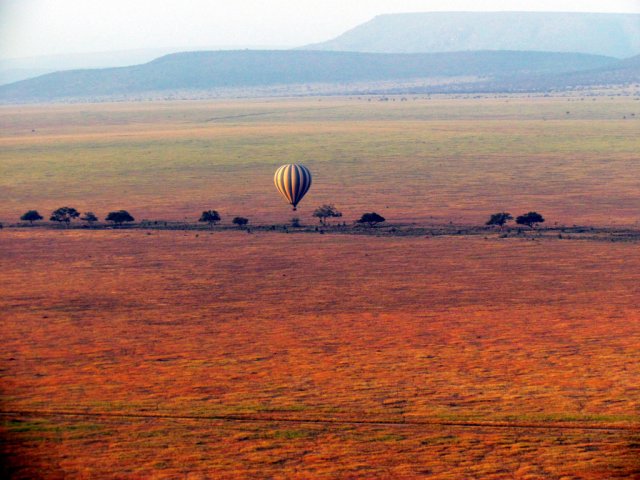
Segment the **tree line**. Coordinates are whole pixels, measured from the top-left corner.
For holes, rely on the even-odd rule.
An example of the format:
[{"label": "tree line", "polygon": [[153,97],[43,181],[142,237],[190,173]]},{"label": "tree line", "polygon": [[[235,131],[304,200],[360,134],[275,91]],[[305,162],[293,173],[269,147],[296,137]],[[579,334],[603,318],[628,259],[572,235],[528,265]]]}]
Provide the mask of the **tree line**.
[{"label": "tree line", "polygon": [[[532,211],[515,218],[516,223],[519,225],[525,225],[533,229],[537,224],[545,222],[544,216],[536,212]],[[497,212],[499,213],[492,214],[486,224],[489,226],[498,226],[502,228],[503,226],[515,219],[509,212]]]},{"label": "tree line", "polygon": [[[74,220],[78,218],[90,225],[97,223],[100,219],[91,211],[82,214],[74,208],[66,206],[54,210],[49,217],[50,221],[68,225]],[[325,204],[315,209],[312,216],[318,219],[321,226],[327,225],[330,218],[342,218],[342,213],[333,204]],[[109,211],[104,220],[118,226],[135,221],[134,217],[126,210]],[[515,217],[515,222],[519,225],[525,225],[533,229],[538,224],[545,222],[544,216],[534,211]],[[485,225],[503,227],[514,218],[510,213],[506,212],[499,212],[491,215]],[[384,217],[375,212],[363,213],[356,223],[361,224],[366,224],[373,227],[386,221]],[[207,210],[202,212],[198,221],[214,226],[222,220],[218,210]],[[45,218],[36,210],[29,210],[20,217],[20,221],[27,221],[32,224]],[[247,227],[249,219],[245,217],[237,216],[232,219],[233,224],[241,228]],[[293,218],[291,222],[293,227],[300,227],[300,222],[298,218]]]},{"label": "tree line", "polygon": [[[68,225],[75,219],[80,217],[80,212],[74,208],[65,206],[57,209],[52,212],[50,216],[49,221],[55,222]],[[105,218],[105,221],[118,225],[135,221],[134,217],[125,210],[110,211]],[[37,210],[29,210],[20,217],[20,220],[30,222],[30,224],[44,219]],[[99,221],[98,217],[92,212],[85,212],[80,219],[90,225]]]}]

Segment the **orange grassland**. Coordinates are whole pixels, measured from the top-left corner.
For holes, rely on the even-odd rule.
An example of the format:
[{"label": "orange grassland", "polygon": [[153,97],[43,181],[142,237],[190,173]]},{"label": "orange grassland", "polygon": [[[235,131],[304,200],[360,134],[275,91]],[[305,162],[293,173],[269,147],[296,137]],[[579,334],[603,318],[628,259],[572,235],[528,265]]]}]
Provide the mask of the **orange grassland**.
[{"label": "orange grassland", "polygon": [[[417,238],[234,232],[3,230],[2,235],[0,306],[2,313],[2,410],[17,412],[55,412],[46,416],[30,413],[3,415],[3,455],[14,478],[264,478],[613,479],[640,478],[640,362],[640,314],[638,310],[640,257],[637,243],[455,237]],[[480,426],[419,425],[428,421],[481,422]],[[115,416],[79,417],[56,415],[56,411],[103,413]],[[503,421],[548,428],[496,428],[489,424]],[[561,429],[566,426],[624,427],[628,430]],[[148,418],[124,417],[120,414],[145,414]],[[162,415],[215,418],[168,418]]]},{"label": "orange grassland", "polygon": [[296,215],[308,226],[315,206],[334,202],[349,223],[366,211],[378,211],[392,224],[482,224],[491,212],[540,210],[550,225],[636,225],[640,217],[640,102],[637,97],[410,99],[385,102],[356,98],[0,107],[0,272],[0,433],[1,477],[24,479],[386,478],[603,480],[640,478],[640,251],[638,242],[472,236],[408,237],[222,230],[179,231],[16,228],[17,216],[32,208],[45,215],[64,204],[103,216],[110,210],[127,208],[137,219],[195,221],[203,209],[218,209],[227,225],[236,214],[248,217],[253,225],[289,222],[293,214],[273,188],[272,173],[279,164],[299,160],[312,170],[315,182]]}]

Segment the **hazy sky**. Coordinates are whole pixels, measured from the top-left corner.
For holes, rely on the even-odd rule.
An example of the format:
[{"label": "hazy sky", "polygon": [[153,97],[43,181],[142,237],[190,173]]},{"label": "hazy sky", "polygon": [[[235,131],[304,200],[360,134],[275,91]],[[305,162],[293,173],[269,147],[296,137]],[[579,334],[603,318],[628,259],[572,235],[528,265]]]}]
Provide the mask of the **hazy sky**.
[{"label": "hazy sky", "polygon": [[0,58],[151,48],[186,48],[249,46],[297,46],[329,39],[381,13],[430,11],[481,10],[626,12],[640,13],[640,0],[485,0],[204,0],[0,0]]}]

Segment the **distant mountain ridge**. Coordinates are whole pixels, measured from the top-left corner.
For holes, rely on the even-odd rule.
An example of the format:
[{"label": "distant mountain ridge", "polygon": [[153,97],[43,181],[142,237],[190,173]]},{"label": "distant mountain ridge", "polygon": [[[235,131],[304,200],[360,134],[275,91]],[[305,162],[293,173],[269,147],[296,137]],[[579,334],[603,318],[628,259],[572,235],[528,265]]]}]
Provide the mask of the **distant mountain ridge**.
[{"label": "distant mountain ridge", "polygon": [[367,22],[352,29],[332,40],[302,47],[306,50],[344,51],[390,53],[447,52],[462,51],[498,50],[569,52],[604,55],[622,58],[640,54],[640,14],[533,12],[430,12],[380,15]]},{"label": "distant mountain ridge", "polygon": [[505,51],[501,52],[464,52],[425,54],[385,54],[309,51],[240,51],[189,52],[167,55],[145,64],[128,67],[57,72],[0,87],[0,102],[8,103],[101,98],[117,95],[139,95],[149,92],[176,91],[203,91],[228,88],[250,88],[268,86],[306,84],[346,84],[358,82],[398,81],[414,79],[474,77],[489,79],[511,78],[515,75],[545,75],[605,68],[617,64],[617,60],[610,57],[579,54]]}]

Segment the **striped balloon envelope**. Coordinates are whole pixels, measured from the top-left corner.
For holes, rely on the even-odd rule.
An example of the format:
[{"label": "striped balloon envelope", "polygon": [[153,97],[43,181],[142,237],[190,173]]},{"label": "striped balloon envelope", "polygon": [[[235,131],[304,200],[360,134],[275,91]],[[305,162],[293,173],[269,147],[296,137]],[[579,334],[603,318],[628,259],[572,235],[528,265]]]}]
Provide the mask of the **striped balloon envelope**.
[{"label": "striped balloon envelope", "polygon": [[300,201],[308,191],[312,182],[312,177],[310,171],[304,166],[296,164],[287,164],[278,168],[275,174],[274,179],[275,186],[283,197],[293,206],[295,212],[297,206]]}]

